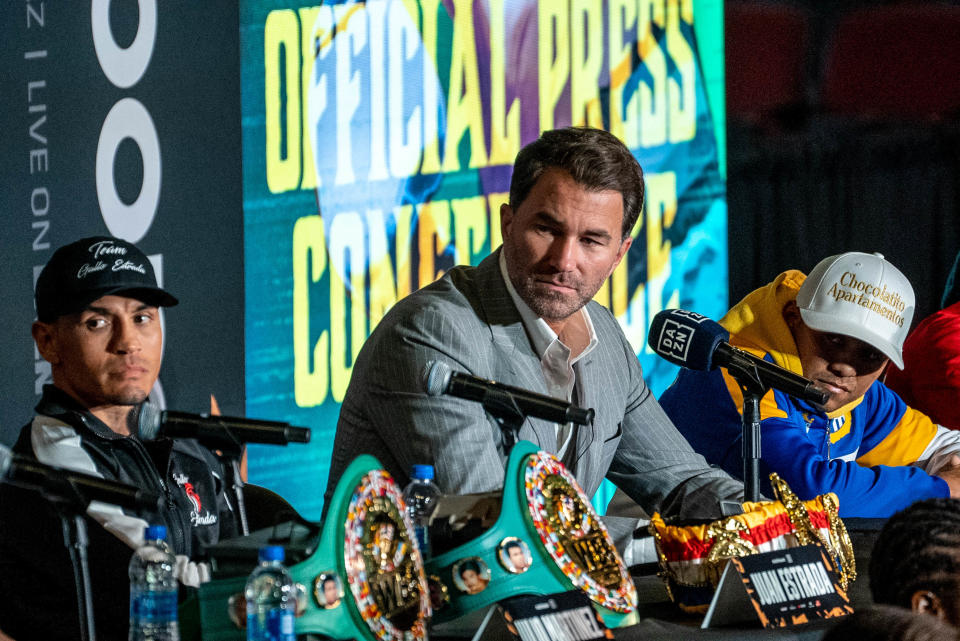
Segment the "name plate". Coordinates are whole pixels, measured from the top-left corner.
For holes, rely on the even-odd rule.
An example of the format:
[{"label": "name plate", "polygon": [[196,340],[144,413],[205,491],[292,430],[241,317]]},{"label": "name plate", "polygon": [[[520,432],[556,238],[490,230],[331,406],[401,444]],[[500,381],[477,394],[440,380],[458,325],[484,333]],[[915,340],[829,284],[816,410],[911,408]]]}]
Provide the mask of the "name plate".
[{"label": "name plate", "polygon": [[784,550],[731,558],[723,573],[702,625],[703,628],[753,621],[758,621],[763,627],[772,629],[797,626],[816,620],[844,616],[853,612],[848,596],[840,586],[840,579],[828,554],[819,546],[809,545]]},{"label": "name plate", "polygon": [[500,602],[498,609],[512,634],[523,641],[599,641],[613,638],[612,634],[606,627],[584,592],[576,590],[543,596],[521,596],[509,598]]}]

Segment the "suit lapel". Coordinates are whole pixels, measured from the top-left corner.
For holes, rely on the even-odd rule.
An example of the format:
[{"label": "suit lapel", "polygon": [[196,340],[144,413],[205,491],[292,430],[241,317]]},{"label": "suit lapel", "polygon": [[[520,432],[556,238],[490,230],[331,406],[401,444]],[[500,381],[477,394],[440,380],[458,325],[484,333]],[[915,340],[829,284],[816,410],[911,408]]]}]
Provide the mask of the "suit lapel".
[{"label": "suit lapel", "polygon": [[[591,425],[575,427],[576,453],[575,473],[589,496],[593,495],[599,485],[603,475],[597,474],[603,449],[595,441],[597,430]],[[598,409],[602,406],[601,391],[597,375],[603,365],[603,338],[600,334],[601,329],[597,328],[600,345],[575,365],[576,379],[576,402],[580,407]]]}]

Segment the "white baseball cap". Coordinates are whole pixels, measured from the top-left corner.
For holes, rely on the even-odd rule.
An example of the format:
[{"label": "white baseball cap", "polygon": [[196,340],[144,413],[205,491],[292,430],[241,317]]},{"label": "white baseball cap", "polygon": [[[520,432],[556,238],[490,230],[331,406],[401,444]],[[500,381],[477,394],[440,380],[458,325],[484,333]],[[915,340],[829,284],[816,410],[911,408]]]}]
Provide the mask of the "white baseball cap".
[{"label": "white baseball cap", "polygon": [[902,346],[910,327],[915,309],[915,295],[909,280],[879,253],[848,252],[826,258],[817,264],[800,288],[796,301],[805,324],[814,330],[845,335],[859,339],[883,353],[899,368],[903,369]]}]

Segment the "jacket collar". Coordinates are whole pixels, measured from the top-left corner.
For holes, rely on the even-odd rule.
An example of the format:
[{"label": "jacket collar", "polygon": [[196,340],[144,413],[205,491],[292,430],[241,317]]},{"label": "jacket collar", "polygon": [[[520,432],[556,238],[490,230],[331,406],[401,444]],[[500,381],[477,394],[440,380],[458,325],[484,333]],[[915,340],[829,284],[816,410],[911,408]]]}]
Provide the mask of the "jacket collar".
[{"label": "jacket collar", "polygon": [[800,287],[805,279],[804,274],[796,270],[791,270],[780,274],[775,280],[765,286],[753,291],[737,304],[721,319],[720,324],[731,333],[731,343],[739,347],[770,354],[775,364],[798,374],[802,374],[802,368],[797,349],[792,333],[783,315],[783,308],[789,302],[795,300]]},{"label": "jacket collar", "polygon": [[[53,417],[78,428],[85,428],[96,436],[109,440],[123,439],[125,436],[117,434],[102,421],[91,413],[74,398],[54,385],[48,384],[43,387],[43,394],[35,409],[38,414]],[[135,416],[139,414],[140,404],[134,408]]]}]

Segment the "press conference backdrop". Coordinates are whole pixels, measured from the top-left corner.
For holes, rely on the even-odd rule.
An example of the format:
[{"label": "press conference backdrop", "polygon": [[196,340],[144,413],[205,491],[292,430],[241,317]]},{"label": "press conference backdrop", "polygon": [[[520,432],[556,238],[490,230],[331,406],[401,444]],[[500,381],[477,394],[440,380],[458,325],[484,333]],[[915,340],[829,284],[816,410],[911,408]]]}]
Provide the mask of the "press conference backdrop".
[{"label": "press conference backdrop", "polygon": [[276,489],[308,518],[318,518],[338,412],[359,348],[393,303],[460,263],[476,264],[500,244],[499,205],[506,201],[513,160],[518,150],[545,129],[575,124],[605,127],[626,142],[646,171],[647,201],[630,253],[596,298],[614,312],[634,346],[655,394],[670,384],[676,370],[646,349],[646,328],[654,313],[669,307],[691,308],[716,319],[726,310],[727,271],[722,32],[722,3],[718,0],[523,1],[519,0],[374,0],[313,6],[289,0],[243,0],[240,5],[247,415],[285,420],[314,428],[308,447],[250,447],[250,481]]},{"label": "press conference backdrop", "polygon": [[0,210],[2,217],[0,283],[5,321],[0,337],[0,442],[11,444],[28,419],[51,370],[35,351],[29,328],[35,316],[32,294],[36,275],[58,246],[84,236],[108,233],[138,243],[151,258],[164,285],[182,301],[165,314],[165,361],[155,399],[188,411],[209,411],[212,395],[226,414],[244,412],[242,258],[238,9],[230,3],[202,3],[177,0],[130,2],[48,2],[29,0],[0,5],[0,65],[4,75],[0,114]]}]

